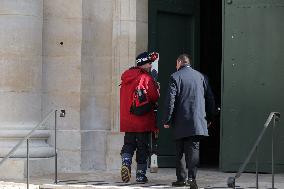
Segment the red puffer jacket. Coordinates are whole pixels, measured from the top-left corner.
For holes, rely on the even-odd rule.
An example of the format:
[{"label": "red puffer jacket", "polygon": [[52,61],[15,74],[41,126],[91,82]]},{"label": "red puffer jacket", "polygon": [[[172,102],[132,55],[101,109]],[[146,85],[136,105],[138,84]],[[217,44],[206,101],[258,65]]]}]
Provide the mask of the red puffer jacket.
[{"label": "red puffer jacket", "polygon": [[143,115],[139,116],[134,115],[130,113],[130,109],[133,99],[133,93],[140,82],[140,87],[146,89],[147,94],[150,101],[154,104],[156,103],[159,97],[159,91],[157,85],[150,74],[142,69],[138,67],[133,67],[123,73],[121,77],[122,81],[120,91],[120,132],[140,132],[155,131],[157,130],[155,113],[153,108],[150,112]]}]

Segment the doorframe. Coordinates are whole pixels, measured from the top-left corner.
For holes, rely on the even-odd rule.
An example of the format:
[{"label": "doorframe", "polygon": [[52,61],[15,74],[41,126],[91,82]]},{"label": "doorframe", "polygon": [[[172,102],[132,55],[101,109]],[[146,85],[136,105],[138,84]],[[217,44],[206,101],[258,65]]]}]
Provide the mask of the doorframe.
[{"label": "doorframe", "polygon": [[[148,50],[149,52],[154,51],[157,49],[157,36],[156,38],[157,32],[157,14],[160,12],[171,13],[179,15],[188,15],[192,16],[193,22],[192,27],[194,27],[192,40],[196,40],[191,44],[194,44],[192,51],[193,51],[191,55],[192,61],[192,67],[195,69],[200,70],[200,61],[199,56],[200,58],[200,40],[199,42],[200,34],[200,5],[199,0],[194,0],[190,1],[186,0],[183,2],[178,3],[170,0],[149,0],[148,9]],[[199,15],[195,17],[196,14]]]}]

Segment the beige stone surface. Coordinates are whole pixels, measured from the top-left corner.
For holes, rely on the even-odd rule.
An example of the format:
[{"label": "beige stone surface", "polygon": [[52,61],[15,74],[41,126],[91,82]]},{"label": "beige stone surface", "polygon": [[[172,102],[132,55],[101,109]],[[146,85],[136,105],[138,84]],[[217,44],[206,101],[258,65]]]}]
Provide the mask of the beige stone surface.
[{"label": "beige stone surface", "polygon": [[[64,118],[57,117],[57,127],[58,163],[60,172],[92,171],[99,169],[117,169],[120,165],[120,151],[123,141],[123,133],[119,133],[119,91],[120,77],[123,71],[135,65],[135,58],[138,53],[147,50],[147,26],[148,0],[31,0],[15,1],[1,0],[0,5],[0,26],[5,35],[0,35],[0,101],[5,103],[0,108],[0,128],[15,128],[19,125],[24,128],[31,128],[52,109],[67,110]],[[50,136],[46,138],[50,145],[54,145],[54,115],[44,124],[50,130]],[[33,144],[40,145],[44,143],[33,140]],[[45,165],[52,167],[50,162]]]},{"label": "beige stone surface", "polygon": [[[79,150],[67,150],[61,149],[63,150],[58,150],[58,168],[59,172],[68,173],[76,172],[80,172],[81,170],[80,163],[81,165],[81,151]],[[52,164],[51,166],[53,166]]]},{"label": "beige stone surface", "polygon": [[[67,172],[78,171],[80,170],[81,155],[80,148],[81,144],[80,123],[80,100],[81,78],[81,61],[82,27],[82,0],[44,0],[43,9],[44,9],[43,26],[43,101],[42,106],[43,112],[47,112],[50,108],[64,109],[66,112],[66,117],[62,118],[58,118],[57,128],[58,128],[57,136],[58,158],[58,163],[59,171]],[[50,144],[54,144],[54,133],[53,131],[50,140],[49,139]],[[49,128],[53,130],[54,128],[52,122],[50,122]]]},{"label": "beige stone surface", "polygon": [[50,56],[44,57],[44,63],[45,61],[43,74],[44,80],[43,82],[44,86],[43,91],[46,92],[62,92],[60,93],[67,92],[80,92],[80,86],[81,80],[77,77],[80,76],[81,69],[81,65],[79,64],[81,60],[80,56],[76,56],[71,55],[71,56],[56,57]]},{"label": "beige stone surface", "polygon": [[[142,0],[143,1],[132,0],[115,0],[114,12],[113,17],[113,40],[112,47],[113,51],[112,76],[112,119],[112,131],[119,131],[119,91],[120,77],[123,72],[130,67],[135,65],[135,58],[138,53],[142,52],[147,50],[147,44],[148,38],[143,38],[149,34],[142,34],[143,30],[148,33],[146,28],[140,22],[146,21],[147,15],[148,14],[147,9],[148,1]],[[140,29],[143,28],[140,35],[136,28]]]},{"label": "beige stone surface", "polygon": [[[1,33],[0,38],[0,119],[0,130],[1,134],[0,141],[0,157],[5,157],[18,142],[29,133],[32,128],[42,119],[41,115],[42,75],[42,50],[43,0],[32,0],[12,1],[2,0],[0,3],[0,29]],[[53,152],[52,148],[45,142],[50,133],[41,131],[31,136],[30,145],[30,157],[47,157],[52,156]],[[24,177],[26,163],[25,159],[13,159],[5,162],[0,168],[0,178],[17,178]],[[15,157],[26,157],[26,141],[10,156]],[[47,173],[48,169],[36,167],[37,174]],[[35,170],[33,164],[36,161],[31,161],[31,175]],[[38,161],[45,162],[40,160],[35,160]]]},{"label": "beige stone surface", "polygon": [[[0,180],[11,179],[21,180],[25,177],[26,177],[27,162],[26,158],[16,158],[14,159],[10,159],[3,164],[0,168]],[[29,174],[31,177],[36,176],[41,176],[54,173],[54,158],[50,157],[52,158],[30,158],[29,161]]]},{"label": "beige stone surface", "polygon": [[[175,169],[171,168],[159,168],[158,173],[151,173],[147,172],[147,175],[149,182],[145,184],[140,184],[135,182],[135,169],[133,170],[131,179],[129,183],[125,183],[121,182],[119,170],[105,171],[99,171],[84,173],[77,173],[59,174],[58,178],[60,182],[56,185],[54,182],[54,175],[35,177],[31,178],[30,183],[43,189],[78,189],[105,188],[103,189],[112,188],[127,188],[131,189],[155,188],[173,188],[170,183],[176,180]],[[199,169],[197,173],[197,182],[200,189],[214,189],[218,188],[227,189],[227,181],[228,177],[233,177],[236,173],[224,173],[217,170],[219,169]],[[236,180],[236,188],[250,189],[255,187],[256,178],[254,173],[243,173],[240,178]],[[12,188],[17,186],[17,189],[25,189],[25,180],[13,179],[15,180],[7,180],[0,182],[0,188]],[[271,174],[259,174],[259,188],[264,189],[271,188],[272,185],[271,180]],[[275,188],[280,189],[284,188],[284,174],[275,174]],[[181,188],[187,188],[186,186]]]},{"label": "beige stone surface", "polygon": [[121,166],[121,158],[120,153],[122,145],[123,145],[124,133],[116,132],[108,132],[107,139],[108,143],[107,144],[106,156],[107,170],[116,170],[120,168]]},{"label": "beige stone surface", "polygon": [[102,130],[99,130],[95,131],[86,131],[82,132],[82,169],[83,171],[104,170],[106,169],[106,153],[108,141],[107,140],[107,131]]},{"label": "beige stone surface", "polygon": [[0,128],[6,129],[10,126],[8,125],[13,125],[14,129],[26,129],[31,128],[34,126],[40,121],[41,117],[41,105],[40,107],[41,101],[41,93],[37,92],[38,93],[28,92],[14,92],[10,91],[12,92],[0,92],[0,104],[1,102],[0,111]]},{"label": "beige stone surface", "polygon": [[110,110],[111,112],[110,96],[112,83],[111,82],[111,75],[112,51],[111,47],[112,43],[112,18],[113,0],[107,0],[103,1],[95,0],[96,1],[87,0],[83,2],[83,23],[82,64],[81,101],[81,123],[80,121],[82,134],[81,143],[81,153],[82,161],[81,166],[82,170],[87,171],[98,169],[105,169],[106,165],[105,157],[106,155],[106,133],[110,128]]},{"label": "beige stone surface", "polygon": [[[42,58],[42,0],[36,1],[30,1],[24,0],[20,2],[4,0],[0,2],[0,28],[1,32],[0,39],[0,101],[1,105],[0,114],[0,122],[28,122],[39,121],[41,118],[41,101],[40,94],[41,96]],[[20,123],[18,127],[22,127]]]}]

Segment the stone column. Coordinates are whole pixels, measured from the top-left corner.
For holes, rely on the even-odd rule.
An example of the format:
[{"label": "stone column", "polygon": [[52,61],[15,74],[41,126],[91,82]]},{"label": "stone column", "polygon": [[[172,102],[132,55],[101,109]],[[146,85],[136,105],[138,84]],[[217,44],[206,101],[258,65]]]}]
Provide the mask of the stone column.
[{"label": "stone column", "polygon": [[91,171],[95,169],[106,170],[106,165],[107,135],[110,129],[111,121],[110,117],[111,113],[110,109],[112,68],[112,18],[113,0],[106,0],[102,1],[98,0],[83,0],[83,7],[82,42],[82,67],[81,96],[81,138],[81,156],[82,160],[81,167],[82,171]]},{"label": "stone column", "polygon": [[[4,157],[13,146],[31,130],[34,126],[42,120],[41,101],[42,77],[42,36],[43,14],[43,4],[42,0],[23,0],[19,1],[13,0],[1,0],[0,5],[0,92],[0,157]],[[53,151],[51,147],[45,142],[49,135],[49,130],[39,130],[33,135],[30,146],[30,157],[47,157],[52,155]],[[12,157],[26,157],[25,143],[15,153]],[[20,167],[18,171],[24,170],[24,167]],[[8,160],[8,163],[13,160]]]},{"label": "stone column", "polygon": [[[82,0],[43,0],[43,7],[44,11],[43,22],[43,84],[42,106],[43,112],[48,112],[51,108],[66,109],[66,117],[58,120],[57,131],[58,168],[60,172],[76,172],[80,171],[81,157],[81,142],[80,119],[80,112],[81,69],[81,55],[82,33]],[[53,144],[54,140],[53,132],[50,141],[49,139],[50,144]],[[53,126],[49,128],[53,130]]]}]

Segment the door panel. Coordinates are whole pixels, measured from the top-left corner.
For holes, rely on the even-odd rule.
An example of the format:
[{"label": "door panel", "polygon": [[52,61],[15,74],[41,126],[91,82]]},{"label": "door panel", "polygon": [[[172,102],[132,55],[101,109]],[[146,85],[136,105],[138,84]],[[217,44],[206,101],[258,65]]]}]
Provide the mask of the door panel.
[{"label": "door panel", "polygon": [[162,120],[163,118],[164,99],[167,92],[169,75],[176,71],[175,65],[177,56],[183,53],[191,54],[194,61],[194,66],[198,68],[199,62],[199,49],[198,51],[199,39],[198,35],[199,27],[199,22],[198,9],[199,11],[198,4],[192,0],[181,0],[177,1],[163,0],[154,0],[149,2],[149,29],[150,33],[149,38],[149,51],[157,51],[160,53],[158,82],[162,85],[160,90],[161,96],[159,100],[158,119],[158,126],[160,129],[160,134],[158,143],[159,147],[159,167],[175,167],[175,148],[171,133],[172,133],[172,129],[164,129]]},{"label": "door panel", "polygon": [[[277,111],[284,114],[284,105],[283,96],[284,86],[282,83],[284,79],[284,35],[283,37],[284,29],[283,21],[284,15],[284,1],[278,0],[273,1],[267,0],[233,0],[231,1],[223,0],[223,70],[222,103],[221,152],[220,156],[221,164],[222,171],[236,171],[244,160],[260,132],[267,117],[271,111]],[[271,160],[271,129],[269,129],[263,139],[259,148],[259,161],[260,171],[269,172]],[[275,130],[276,151],[275,156],[276,169],[284,171],[284,153],[281,149],[284,142],[284,127],[278,126]],[[247,171],[254,171],[254,157],[247,167]]]}]

